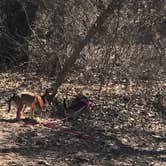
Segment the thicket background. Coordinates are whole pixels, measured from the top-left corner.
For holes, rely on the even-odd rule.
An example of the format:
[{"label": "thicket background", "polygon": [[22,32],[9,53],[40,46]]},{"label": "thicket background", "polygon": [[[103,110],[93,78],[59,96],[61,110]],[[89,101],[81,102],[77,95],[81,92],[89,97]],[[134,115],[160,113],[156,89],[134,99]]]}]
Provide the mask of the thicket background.
[{"label": "thicket background", "polygon": [[[83,48],[74,54],[80,54],[70,66],[71,73],[76,75],[77,80],[83,83],[94,82],[104,82],[121,80],[125,79],[130,80],[152,80],[164,81],[166,76],[165,53],[165,38],[166,32],[165,1],[161,0],[129,1],[131,0],[112,2],[113,1],[89,0],[85,2],[71,0],[67,1],[59,0],[45,1],[40,0],[34,1],[26,0],[22,1],[16,0],[2,0],[0,4],[1,14],[0,22],[1,28],[0,38],[1,46],[0,58],[1,70],[5,67],[13,67],[17,65],[23,65],[22,63],[26,62],[28,67],[37,72],[46,72],[48,75],[56,77],[68,59],[77,47]],[[108,17],[103,16],[103,22],[99,22],[99,28],[96,27],[96,33],[89,37],[88,41],[84,46],[84,41],[95,22],[110,3],[115,6],[111,6],[112,11],[108,14]]]},{"label": "thicket background", "polygon": [[[73,87],[77,89],[80,86],[84,86],[93,91],[91,95],[94,100],[96,112],[93,115],[94,121],[92,126],[104,128],[106,133],[111,130],[111,132],[118,135],[117,129],[121,134],[120,138],[124,136],[122,130],[131,128],[135,130],[141,128],[140,134],[133,136],[140,146],[145,146],[142,142],[147,141],[147,145],[150,149],[158,146],[165,147],[165,141],[161,142],[155,146],[150,144],[151,139],[146,138],[147,133],[159,134],[165,140],[165,133],[166,101],[166,15],[166,0],[85,0],[87,1],[78,0],[0,0],[0,60],[1,82],[1,91],[4,92],[4,84],[9,87],[7,95],[15,86],[10,82],[10,78],[14,78],[19,90],[26,89],[31,85],[31,90],[36,90],[40,92],[42,88],[40,80],[41,76],[46,78],[47,81],[43,83],[47,88],[51,88],[55,95],[60,86],[64,83],[70,84],[61,94],[73,91]],[[137,151],[135,155],[139,153],[146,155],[143,151]],[[143,134],[142,138],[140,143],[139,136]],[[147,161],[148,157],[144,157],[144,162]],[[123,145],[116,142],[120,148]],[[130,139],[131,133],[127,132]],[[128,144],[135,145],[132,141]],[[10,72],[5,76],[4,72]],[[122,147],[122,153],[126,151]],[[129,148],[130,153],[134,152]],[[141,158],[139,155],[138,164]],[[107,149],[105,149],[103,153],[106,153]],[[118,154],[121,156],[120,149]],[[134,158],[132,163],[137,159]],[[110,161],[115,164],[113,160]]]}]

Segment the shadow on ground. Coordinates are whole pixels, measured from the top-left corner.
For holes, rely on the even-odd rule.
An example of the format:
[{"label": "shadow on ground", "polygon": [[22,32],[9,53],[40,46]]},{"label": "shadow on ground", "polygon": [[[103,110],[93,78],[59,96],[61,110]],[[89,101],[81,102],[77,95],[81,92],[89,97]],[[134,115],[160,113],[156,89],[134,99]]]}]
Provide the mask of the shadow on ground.
[{"label": "shadow on ground", "polygon": [[[131,162],[146,163],[154,158],[158,161],[162,162],[166,161],[165,154],[166,156],[166,150],[160,150],[156,148],[152,147],[137,147],[128,144],[124,144],[115,134],[107,134],[102,128],[92,127],[82,122],[77,121],[73,122],[70,122],[70,128],[72,132],[76,130],[80,132],[84,135],[88,135],[88,137],[82,137],[61,131],[53,131],[43,127],[38,128],[34,127],[34,129],[19,133],[16,134],[15,138],[9,138],[14,139],[18,146],[16,147],[10,147],[0,148],[0,153],[16,153],[20,155],[25,156],[30,158],[36,156],[43,156],[47,161],[52,155],[52,162],[59,158],[66,160],[69,165],[85,163],[92,164],[101,163],[105,162],[110,163],[116,160],[121,161]],[[120,131],[125,135],[129,134],[130,136],[133,131],[125,130],[127,131]],[[164,138],[156,140],[156,144],[162,143],[166,140]],[[16,123],[12,120],[7,120],[1,119],[0,122]],[[155,143],[155,138],[151,137],[151,133],[147,133],[141,130],[137,132],[144,132],[144,135],[148,135],[152,138]]]}]

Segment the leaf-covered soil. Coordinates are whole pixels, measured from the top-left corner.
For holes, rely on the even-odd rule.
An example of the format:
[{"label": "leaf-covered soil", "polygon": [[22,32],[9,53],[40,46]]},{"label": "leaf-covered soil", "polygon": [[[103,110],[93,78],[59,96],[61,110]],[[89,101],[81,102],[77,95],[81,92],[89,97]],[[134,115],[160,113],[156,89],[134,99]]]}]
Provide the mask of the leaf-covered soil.
[{"label": "leaf-covered soil", "polygon": [[[72,84],[64,84],[60,89],[57,97],[61,98],[67,94],[72,97],[81,90],[85,89],[89,90],[90,96],[93,101],[93,108],[91,112],[76,119],[67,120],[60,123],[55,123],[55,125],[60,125],[58,129],[62,128],[67,130],[51,129],[40,124],[34,125],[27,125],[24,121],[18,122],[14,122],[15,114],[14,109],[9,115],[6,111],[7,107],[7,99],[13,91],[19,92],[23,90],[41,93],[45,87],[49,87],[51,80],[42,76],[37,76],[36,73],[29,73],[23,74],[15,72],[9,72],[7,73],[0,73],[0,130],[0,165],[13,165],[22,166],[31,165],[38,166],[36,165],[79,166],[98,166],[121,165],[153,165],[157,166],[162,165],[166,165],[166,125],[165,107],[158,106],[156,100],[152,95],[147,102],[146,90],[141,85],[137,88],[126,87],[128,88],[126,89],[121,85],[111,85],[103,89],[102,94],[98,97],[98,85],[94,85],[84,86]],[[149,95],[155,94],[155,84],[153,89]],[[164,91],[165,85],[163,84],[159,87]]]}]

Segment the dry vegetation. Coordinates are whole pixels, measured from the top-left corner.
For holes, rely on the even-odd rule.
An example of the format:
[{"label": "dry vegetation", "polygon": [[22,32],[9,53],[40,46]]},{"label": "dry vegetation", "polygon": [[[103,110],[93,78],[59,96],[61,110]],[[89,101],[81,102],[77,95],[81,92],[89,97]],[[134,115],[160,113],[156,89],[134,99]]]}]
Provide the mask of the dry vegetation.
[{"label": "dry vegetation", "polygon": [[[86,166],[133,165],[147,165],[162,166],[166,165],[166,55],[166,50],[165,46],[166,40],[166,20],[165,13],[166,5],[164,0],[137,0],[133,1],[129,0],[90,0],[86,1],[76,0],[52,0],[48,1],[40,0],[1,0],[0,5],[0,165],[28,165]],[[47,89],[51,89],[61,102],[66,95],[71,99],[76,95],[83,90],[88,90],[90,99],[92,99],[93,103],[92,111],[85,115],[81,115],[76,119],[69,119],[58,122],[55,116],[56,108],[53,108],[52,113],[47,113],[45,120],[40,117],[35,118],[40,122],[47,120],[52,122],[55,128],[50,129],[48,126],[44,126],[43,123],[31,124],[24,120],[18,123],[14,119],[16,115],[14,110],[9,114],[6,112],[8,99],[13,92],[31,91],[42,94]]]},{"label": "dry vegetation", "polygon": [[[57,130],[52,130],[41,125],[27,125],[23,122],[17,123],[12,120],[15,116],[14,110],[11,114],[6,114],[6,102],[3,100],[10,94],[12,89],[17,89],[17,91],[21,91],[24,89],[32,91],[40,84],[41,88],[48,84],[47,78],[40,78],[35,75],[14,73],[4,73],[0,75],[0,79],[2,80],[0,87],[4,89],[1,93],[1,102],[4,106],[0,109],[0,121],[1,125],[0,129],[1,135],[1,143],[0,153],[1,159],[1,165],[68,165],[118,165],[122,164],[131,165],[164,165],[165,161],[165,150],[166,146],[165,141],[166,134],[165,120],[166,116],[155,104],[157,103],[156,92],[156,85],[153,85],[153,91],[150,98],[152,101],[146,100],[146,89],[142,86],[135,88],[133,83],[133,88],[129,87],[128,88],[127,94],[123,86],[119,84],[104,88],[99,98],[98,93],[99,86],[93,85],[91,87],[69,84],[64,84],[59,90],[58,95],[61,99],[66,92],[69,96],[73,96],[80,90],[85,89],[83,88],[89,89],[90,95],[94,103],[92,111],[88,117],[80,116],[78,120],[65,121],[62,123],[57,125],[73,131],[79,131],[83,136],[83,137]],[[161,89],[165,89],[165,85],[162,82],[160,85]]]}]

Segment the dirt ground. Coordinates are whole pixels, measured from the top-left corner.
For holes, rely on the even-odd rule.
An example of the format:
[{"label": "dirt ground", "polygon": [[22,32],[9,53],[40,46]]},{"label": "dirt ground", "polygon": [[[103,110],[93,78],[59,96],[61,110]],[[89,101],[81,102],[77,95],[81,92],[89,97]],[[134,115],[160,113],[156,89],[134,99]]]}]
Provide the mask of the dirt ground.
[{"label": "dirt ground", "polygon": [[[26,74],[14,73],[0,73],[0,93],[1,97],[0,116],[0,165],[5,166],[29,166],[46,165],[69,166],[100,166],[123,165],[138,165],[145,166],[147,165],[162,166],[166,165],[166,133],[165,120],[166,116],[155,107],[144,102],[140,96],[139,93],[128,97],[122,89],[117,87],[106,89],[99,98],[97,95],[97,89],[95,86],[83,87],[83,86],[67,84],[61,88],[59,95],[61,98],[65,92],[70,93],[71,96],[77,93],[80,89],[89,88],[91,97],[93,101],[93,107],[92,112],[85,116],[81,116],[77,120],[63,121],[54,125],[59,125],[58,129],[51,129],[45,126],[39,124],[35,125],[31,125],[27,124],[23,121],[19,122],[14,121],[15,116],[15,112],[6,113],[7,106],[6,103],[7,99],[13,91],[13,89],[17,91],[27,90],[40,92],[40,91],[44,86],[49,85],[48,80],[42,77],[37,77],[31,73],[32,74]],[[59,130],[59,128],[63,128],[63,130]]]}]

